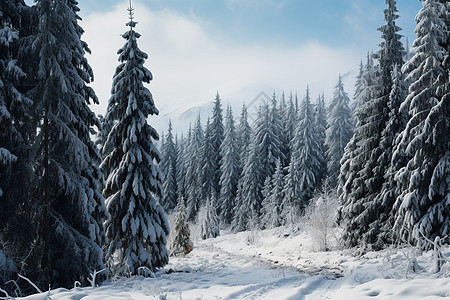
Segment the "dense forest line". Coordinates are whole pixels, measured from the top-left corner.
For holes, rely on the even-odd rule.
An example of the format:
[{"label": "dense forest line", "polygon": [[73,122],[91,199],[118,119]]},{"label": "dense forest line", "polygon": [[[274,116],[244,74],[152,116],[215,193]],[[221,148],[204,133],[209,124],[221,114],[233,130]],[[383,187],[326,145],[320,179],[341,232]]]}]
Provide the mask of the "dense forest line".
[{"label": "dense forest line", "polygon": [[386,23],[379,28],[382,40],[376,53],[368,53],[365,63],[361,62],[352,105],[339,76],[333,96],[327,108],[322,94],[313,105],[308,87],[302,102],[290,95],[287,100],[284,94],[278,99],[274,93],[271,103],[261,104],[255,123],[250,127],[245,104],[236,127],[231,108],[227,108],[224,123],[221,101],[218,93],[211,116],[203,130],[200,118],[192,125],[185,137],[174,138],[171,123],[162,143],[163,197],[161,201],[167,212],[171,212],[180,200],[186,205],[188,217],[192,221],[204,222],[205,214],[196,219],[201,206],[218,214],[217,222],[236,231],[296,224],[312,198],[319,193],[337,194],[341,202],[336,221],[343,227],[343,242],[346,247],[382,249],[390,245],[410,243],[425,249],[432,247],[435,240],[448,242],[450,220],[449,129],[450,120],[449,103],[450,5],[445,1],[425,1],[417,17],[416,39],[411,50],[402,44],[401,28],[395,24],[399,17],[395,1],[388,1],[384,14]]}]

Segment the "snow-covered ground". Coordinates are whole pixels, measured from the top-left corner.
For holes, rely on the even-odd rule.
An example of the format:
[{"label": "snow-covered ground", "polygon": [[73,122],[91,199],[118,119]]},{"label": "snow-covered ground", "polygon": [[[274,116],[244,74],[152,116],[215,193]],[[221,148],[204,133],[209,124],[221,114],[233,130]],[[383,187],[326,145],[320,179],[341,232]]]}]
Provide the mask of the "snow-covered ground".
[{"label": "snow-covered ground", "polygon": [[[357,255],[348,250],[337,250],[326,252],[317,252],[312,250],[313,241],[310,235],[304,232],[290,233],[285,227],[271,230],[246,232],[236,234],[224,233],[219,238],[196,242],[194,251],[182,258],[171,258],[170,263],[153,278],[134,277],[113,282],[107,282],[96,288],[75,288],[71,290],[61,289],[53,290],[49,293],[50,299],[73,300],[77,299],[90,300],[109,299],[113,300],[132,299],[321,299],[450,299],[450,264],[446,264],[440,273],[433,273],[434,259],[432,252],[420,254],[413,248],[394,249]],[[45,295],[41,294],[21,299],[47,299]],[[444,247],[444,253],[448,260],[450,256],[450,247]],[[416,271],[411,271],[415,265]],[[415,258],[417,265],[413,264]]]}]

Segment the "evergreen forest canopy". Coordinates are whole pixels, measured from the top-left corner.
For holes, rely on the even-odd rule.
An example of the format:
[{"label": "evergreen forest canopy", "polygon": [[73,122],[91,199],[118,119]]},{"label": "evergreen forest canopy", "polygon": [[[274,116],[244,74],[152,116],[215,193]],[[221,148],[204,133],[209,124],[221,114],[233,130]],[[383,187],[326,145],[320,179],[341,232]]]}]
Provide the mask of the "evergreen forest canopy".
[{"label": "evergreen forest canopy", "polygon": [[[0,289],[13,292],[19,285],[24,293],[32,292],[26,282],[10,283],[19,274],[28,277],[42,289],[73,286],[75,280],[87,285],[89,275],[100,270],[99,278],[136,275],[143,269],[154,272],[168,263],[169,252],[166,246],[170,227],[166,214],[178,209],[189,221],[201,224],[202,238],[216,237],[224,226],[239,231],[295,225],[318,193],[337,194],[340,205],[335,221],[343,228],[343,246],[378,250],[392,245],[413,244],[423,249],[431,248],[434,241],[449,243],[450,218],[450,3],[444,0],[425,0],[416,18],[416,39],[410,52],[401,42],[401,29],[395,24],[399,16],[395,0],[386,0],[385,23],[380,27],[381,41],[377,53],[369,53],[361,64],[352,105],[339,75],[332,98],[327,108],[323,94],[313,100],[308,87],[303,98],[274,94],[271,102],[261,104],[255,123],[250,125],[245,105],[236,119],[230,106],[223,111],[220,95],[216,95],[212,115],[204,125],[198,117],[184,137],[173,136],[171,123],[158,151],[155,144],[159,135],[146,119],[159,113],[151,93],[144,84],[152,80],[152,73],[143,65],[149,56],[138,48],[139,36],[131,5],[123,46],[118,52],[119,63],[114,75],[106,116],[97,118],[88,105],[99,101],[89,84],[93,79],[93,72],[85,56],[91,51],[83,39],[77,0],[38,0],[31,8],[22,0],[1,0],[0,8]],[[183,231],[183,240],[173,247],[192,246],[183,215],[179,215],[175,229]]]}]

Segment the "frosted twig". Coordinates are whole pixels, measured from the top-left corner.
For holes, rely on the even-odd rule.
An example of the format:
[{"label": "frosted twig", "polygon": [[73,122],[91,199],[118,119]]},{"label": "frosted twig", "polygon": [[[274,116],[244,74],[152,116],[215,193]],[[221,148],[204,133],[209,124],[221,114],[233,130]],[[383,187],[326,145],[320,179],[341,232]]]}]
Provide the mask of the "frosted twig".
[{"label": "frosted twig", "polygon": [[87,278],[88,282],[90,283],[92,288],[95,288],[96,278],[96,276],[106,270],[106,268],[103,269],[99,271],[95,270],[94,272],[90,274],[90,278]]},{"label": "frosted twig", "polygon": [[18,276],[26,281],[34,288],[35,288],[38,293],[43,293],[31,280],[26,277],[22,275],[18,274]]},{"label": "frosted twig", "polygon": [[0,299],[5,300],[14,300],[14,298],[10,296],[9,295],[6,291],[0,288],[0,292],[5,294],[7,296],[5,297],[0,297]]}]

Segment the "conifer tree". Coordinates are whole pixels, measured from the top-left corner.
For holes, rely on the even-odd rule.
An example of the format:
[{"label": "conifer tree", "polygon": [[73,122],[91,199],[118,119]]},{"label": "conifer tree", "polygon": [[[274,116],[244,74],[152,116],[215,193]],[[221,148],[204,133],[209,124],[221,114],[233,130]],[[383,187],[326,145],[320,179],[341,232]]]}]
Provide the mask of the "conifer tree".
[{"label": "conifer tree", "polygon": [[32,167],[32,160],[30,148],[36,131],[32,118],[32,108],[33,102],[27,96],[23,87],[28,81],[29,76],[25,74],[21,59],[18,53],[26,34],[22,28],[29,26],[26,22],[28,12],[25,8],[25,3],[21,0],[6,0],[0,2],[0,207],[0,249],[7,261],[12,264],[9,268],[7,264],[0,267],[0,288],[7,290],[6,282],[15,276],[15,273],[20,272],[21,262],[25,261],[33,266],[28,267],[29,276],[35,278],[34,274],[41,272],[33,256],[28,255],[31,245],[36,238],[35,223],[35,208],[32,201],[32,188],[35,178]]},{"label": "conifer tree", "polygon": [[188,218],[188,220],[192,221],[196,218],[201,205],[202,193],[201,171],[202,169],[202,146],[204,138],[204,134],[199,115],[195,126],[190,134],[189,142],[184,154],[185,164],[185,176],[186,198],[186,207]]},{"label": "conifer tree", "polygon": [[332,188],[336,186],[340,168],[340,162],[344,154],[344,150],[352,136],[352,118],[349,104],[350,100],[347,94],[344,90],[344,86],[340,75],[338,82],[335,88],[333,100],[330,105],[330,109],[328,115],[328,128],[326,132],[327,155],[328,183]]},{"label": "conifer tree", "polygon": [[125,45],[118,51],[120,64],[117,68],[113,80],[112,94],[109,103],[110,111],[107,117],[117,121],[108,137],[106,144],[114,143],[113,150],[105,159],[102,164],[107,180],[104,194],[107,198],[107,206],[111,216],[105,224],[106,232],[109,242],[106,254],[108,264],[114,275],[137,274],[139,267],[146,267],[153,271],[164,266],[168,261],[168,252],[166,248],[166,237],[169,232],[169,225],[165,213],[154,196],[161,196],[161,174],[156,164],[160,161],[159,152],[152,140],[159,140],[158,132],[147,123],[147,116],[159,114],[150,91],[143,85],[152,81],[152,73],[144,67],[144,63],[148,56],[138,48],[137,40],[141,35],[134,30],[137,23],[133,17],[133,7],[129,6],[130,21],[126,24],[130,29],[122,36],[126,41]]},{"label": "conifer tree", "polygon": [[407,79],[411,83],[408,96],[400,107],[408,110],[409,119],[404,130],[399,137],[399,143],[394,151],[407,162],[398,170],[395,177],[400,187],[401,192],[394,205],[394,236],[402,241],[416,243],[425,248],[430,247],[420,242],[424,237],[433,240],[438,236],[442,237],[449,234],[450,222],[450,213],[448,203],[449,196],[450,176],[449,108],[448,71],[449,36],[447,26],[449,22],[448,7],[436,0],[423,1],[423,6],[416,18],[416,30],[417,38],[413,45],[416,53],[406,64],[403,70],[408,74]]},{"label": "conifer tree", "polygon": [[264,182],[261,194],[262,194],[261,213],[259,220],[260,222],[261,228],[266,228],[266,219],[268,216],[268,212],[271,211],[271,199],[270,199],[272,187],[272,182],[271,177],[267,177]]},{"label": "conifer tree", "polygon": [[231,224],[235,203],[238,184],[240,173],[238,145],[236,142],[236,134],[233,116],[231,106],[228,106],[227,111],[226,118],[225,137],[220,149],[222,156],[220,171],[221,176],[220,181],[220,187],[219,204],[220,218],[223,223],[228,225]]},{"label": "conifer tree", "polygon": [[99,190],[103,178],[98,167],[100,156],[90,137],[94,127],[100,128],[99,121],[86,104],[99,103],[92,89],[86,85],[93,79],[91,70],[84,56],[88,46],[80,40],[82,30],[78,23],[78,8],[76,2],[38,0],[35,7],[40,22],[35,35],[29,38],[32,42],[27,49],[38,56],[29,68],[37,70],[33,88],[29,93],[35,102],[37,131],[35,146],[36,171],[40,182],[38,191],[42,196],[39,203],[40,209],[38,216],[40,227],[38,248],[41,254],[40,262],[43,273],[41,285],[46,286],[49,282],[59,286],[71,286],[73,282],[88,275],[90,270],[103,268],[101,247],[105,242],[103,223],[107,216],[104,200]]},{"label": "conifer tree", "polygon": [[[9,0],[0,2],[0,163],[2,167],[0,175],[0,197],[2,197],[5,204],[13,200],[6,194],[11,194],[14,187],[10,186],[12,174],[16,172],[14,169],[17,165],[18,155],[22,154],[24,146],[26,143],[24,134],[26,134],[20,126],[27,118],[25,117],[32,101],[26,97],[19,90],[19,86],[26,76],[18,61],[16,48],[20,38],[19,27],[21,23],[21,18],[20,7],[26,5],[21,1],[13,1]],[[12,203],[8,205],[2,205],[5,207],[0,214],[0,218],[5,220],[11,212],[7,208],[13,207]],[[2,186],[5,191],[8,190],[8,193],[3,191]],[[14,184],[17,185],[16,179]]]},{"label": "conifer tree", "polygon": [[217,197],[212,187],[211,189],[212,193],[208,197],[206,201],[206,205],[200,215],[201,235],[202,239],[214,238],[220,235],[219,223],[219,218],[216,213],[217,201]]},{"label": "conifer tree", "polygon": [[293,183],[296,200],[295,206],[298,211],[302,212],[313,195],[313,193],[318,186],[320,174],[320,167],[324,159],[321,154],[317,136],[317,131],[314,125],[314,114],[310,99],[309,88],[307,88],[306,95],[302,103],[299,118],[299,122],[297,125],[293,142],[291,162],[294,166],[290,170],[296,173],[291,177],[295,180]]},{"label": "conifer tree", "polygon": [[[365,223],[364,228],[369,224],[376,224],[380,218],[380,212],[383,210],[391,211],[392,207],[382,208],[377,201],[384,182],[384,177],[390,166],[392,155],[392,136],[396,133],[385,130],[392,110],[398,110],[400,102],[393,103],[389,103],[393,85],[392,76],[392,72],[395,67],[403,65],[404,49],[399,32],[402,29],[396,25],[396,19],[398,19],[397,1],[393,0],[386,0],[387,7],[384,11],[384,15],[386,23],[378,29],[381,33],[382,41],[380,45],[380,49],[375,56],[379,62],[376,69],[379,89],[378,94],[370,103],[369,128],[374,133],[374,137],[368,145],[372,152],[366,165],[365,170],[371,170],[371,175],[366,181],[367,189],[367,193],[363,200],[365,208],[361,216]],[[374,244],[379,236],[378,226],[373,226],[369,225],[369,229],[363,233],[362,239],[365,244]],[[403,128],[389,128],[388,130],[400,131]]]},{"label": "conifer tree", "polygon": [[215,189],[216,185],[214,181],[216,172],[216,158],[218,155],[215,151],[213,145],[213,141],[212,126],[209,118],[208,118],[205,130],[204,138],[202,142],[201,157],[200,174],[201,192],[201,196],[200,200],[199,207],[205,205],[207,197],[212,193],[211,189]]},{"label": "conifer tree", "polygon": [[283,197],[283,170],[281,160],[278,160],[276,170],[272,178],[268,179],[270,181],[265,183],[264,190],[269,190],[262,194],[266,194],[262,206],[263,211],[261,219],[261,222],[264,227],[269,229],[277,227],[282,224],[281,215],[281,204]]},{"label": "conifer tree", "polygon": [[241,174],[244,165],[248,156],[249,150],[250,140],[251,142],[252,129],[248,122],[248,114],[247,109],[245,104],[243,104],[239,124],[237,130],[237,138],[239,157],[239,162],[240,170],[239,174]]},{"label": "conifer tree", "polygon": [[[272,101],[271,106],[269,112],[269,119],[270,131],[273,136],[273,146],[274,151],[273,155],[275,155],[276,159],[280,159],[282,162],[286,163],[286,158],[283,151],[283,126],[281,118],[281,113],[277,105],[276,93],[273,93]],[[276,160],[274,163],[274,168],[273,172],[275,171],[276,165]],[[274,174],[272,172],[271,176]]]},{"label": "conifer tree", "polygon": [[[185,144],[188,144],[189,140],[188,139],[184,139],[183,134],[179,140],[177,136],[176,138],[176,149],[177,153],[176,168],[176,172],[177,194],[178,198],[182,198],[186,199],[185,173]],[[189,131],[190,133],[190,128]]]},{"label": "conifer tree", "polygon": [[[261,172],[258,177],[259,182],[258,186],[263,186],[264,181],[267,176],[271,177],[275,171],[276,160],[281,157],[280,144],[279,136],[275,136],[274,128],[272,124],[271,111],[267,104],[262,104],[259,110],[257,119],[255,122],[255,129],[252,142],[255,144],[255,149],[258,156],[259,163],[261,164],[260,169]],[[276,107],[276,102],[274,99],[275,105],[272,107]]]},{"label": "conifer tree", "polygon": [[369,192],[366,181],[370,179],[373,174],[373,170],[369,168],[368,162],[372,154],[373,146],[377,128],[371,126],[370,119],[372,101],[377,98],[378,92],[378,88],[376,80],[372,54],[367,54],[367,60],[360,83],[356,101],[357,105],[355,112],[356,124],[353,136],[350,141],[345,150],[339,177],[339,185],[338,189],[341,205],[338,212],[338,220],[344,227],[343,239],[346,247],[353,247],[358,245],[364,232],[367,232],[369,222],[365,217],[365,211],[364,203],[366,203]]},{"label": "conifer tree", "polygon": [[222,112],[222,106],[220,97],[218,91],[215,100],[212,114],[211,129],[211,141],[212,153],[214,153],[212,159],[214,171],[213,175],[213,187],[216,194],[220,194],[220,187],[219,183],[221,175],[220,172],[220,163],[222,156],[220,149],[224,139],[224,128]]},{"label": "conifer tree", "polygon": [[[366,103],[365,109],[367,114],[367,122],[363,128],[366,133],[366,139],[360,146],[366,149],[367,154],[366,161],[360,173],[364,175],[360,177],[366,187],[363,196],[357,199],[361,208],[361,212],[356,219],[359,224],[357,225],[360,235],[358,238],[366,245],[371,245],[376,247],[375,243],[379,235],[377,227],[369,225],[377,222],[379,219],[379,213],[385,209],[379,207],[377,199],[382,188],[385,174],[389,167],[391,161],[392,153],[391,143],[382,143],[382,134],[385,130],[389,119],[389,108],[398,109],[389,104],[390,96],[392,89],[392,73],[394,66],[403,64],[404,50],[399,32],[402,29],[395,24],[398,17],[395,0],[386,0],[387,7],[384,12],[386,24],[380,27],[379,30],[382,34],[382,41],[380,45],[380,49],[375,56],[378,60],[378,64],[375,68],[377,92],[372,95]],[[390,206],[387,210],[391,210]]]},{"label": "conifer tree", "polygon": [[327,148],[326,141],[327,119],[327,115],[325,103],[325,98],[323,93],[318,96],[316,104],[314,108],[314,116],[315,120],[314,121],[316,129],[317,139],[320,155],[323,159],[321,162],[317,180],[318,182],[318,186],[321,186],[323,182],[327,176],[327,161],[326,156]]},{"label": "conifer tree", "polygon": [[255,144],[251,142],[249,155],[243,169],[241,180],[239,181],[234,216],[232,223],[232,228],[237,232],[251,229],[252,221],[259,217],[262,199],[262,183],[260,183],[261,165]]},{"label": "conifer tree", "polygon": [[283,180],[284,182],[282,193],[283,197],[280,207],[280,213],[281,225],[293,225],[297,218],[300,212],[296,205],[297,194],[296,189],[296,184],[298,181],[298,174],[295,170],[291,158],[291,162],[287,168],[287,174],[285,175]]},{"label": "conifer tree", "polygon": [[171,251],[170,256],[177,256],[183,254],[187,254],[191,252],[193,248],[193,243],[190,237],[190,231],[189,226],[187,222],[187,217],[184,203],[184,199],[181,197],[178,202],[177,207],[177,212],[176,216],[175,223],[172,233],[173,237],[172,242],[170,246]]},{"label": "conifer tree", "polygon": [[404,129],[406,125],[406,121],[407,113],[400,109],[400,104],[406,99],[407,90],[403,74],[399,71],[399,66],[395,66],[392,76],[393,83],[389,101],[389,119],[381,136],[381,146],[387,151],[380,156],[379,160],[385,160],[387,155],[391,157],[391,161],[384,177],[384,184],[381,192],[375,199],[379,217],[374,222],[370,224],[368,234],[374,242],[376,248],[381,248],[386,244],[392,243],[392,210],[395,200],[400,194],[399,187],[395,180],[395,173],[405,164],[404,156],[399,153],[395,153],[394,148],[399,135]]},{"label": "conifer tree", "polygon": [[177,204],[177,182],[176,178],[177,170],[177,152],[172,131],[172,124],[169,119],[169,125],[164,145],[161,150],[161,162],[160,164],[162,172],[163,178],[163,195],[161,203],[166,212],[169,213],[173,211]]},{"label": "conifer tree", "polygon": [[287,167],[291,159],[291,144],[293,140],[297,118],[292,92],[291,91],[289,98],[289,102],[286,106],[286,108],[283,114],[283,119],[284,121],[283,128],[285,140],[284,149],[284,156],[286,157],[286,161],[283,167]]}]

